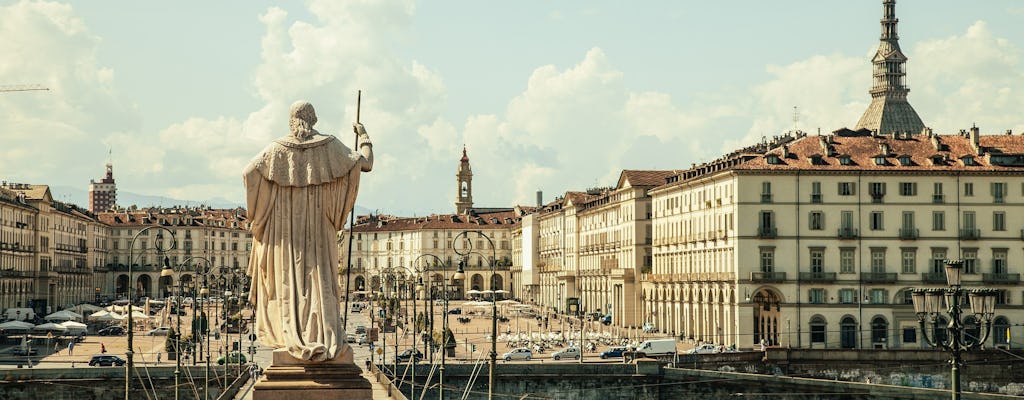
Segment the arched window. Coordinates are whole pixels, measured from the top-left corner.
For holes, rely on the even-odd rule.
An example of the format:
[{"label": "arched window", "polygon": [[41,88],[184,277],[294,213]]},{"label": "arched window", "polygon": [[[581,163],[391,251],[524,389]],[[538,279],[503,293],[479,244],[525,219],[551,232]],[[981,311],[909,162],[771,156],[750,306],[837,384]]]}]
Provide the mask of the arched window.
[{"label": "arched window", "polygon": [[815,343],[826,343],[827,333],[827,323],[823,316],[815,315],[810,319],[810,338],[812,345]]},{"label": "arched window", "polygon": [[857,348],[857,324],[856,319],[851,316],[844,316],[840,323],[840,344],[842,348]]},{"label": "arched window", "polygon": [[978,340],[980,340],[981,330],[976,318],[973,316],[968,316],[963,319],[964,331],[964,339],[966,343],[977,343]]},{"label": "arched window", "polygon": [[1000,316],[993,320],[992,332],[993,344],[997,346],[1009,346],[1010,335],[1009,331],[1010,327],[1009,321],[1006,317]]},{"label": "arched window", "polygon": [[888,323],[883,316],[875,316],[871,322],[871,336],[872,344],[878,344],[885,345],[888,339]]}]

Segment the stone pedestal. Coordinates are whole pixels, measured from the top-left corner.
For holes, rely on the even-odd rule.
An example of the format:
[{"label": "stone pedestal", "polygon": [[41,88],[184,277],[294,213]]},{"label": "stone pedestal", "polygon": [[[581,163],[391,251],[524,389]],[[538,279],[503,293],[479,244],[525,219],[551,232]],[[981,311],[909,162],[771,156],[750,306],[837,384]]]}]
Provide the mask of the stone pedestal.
[{"label": "stone pedestal", "polygon": [[252,400],[316,400],[325,399],[368,400],[372,399],[371,383],[361,375],[363,370],[354,364],[351,349],[336,359],[325,362],[309,362],[294,358],[285,349],[274,350],[272,365],[265,370],[263,378],[254,387]]}]

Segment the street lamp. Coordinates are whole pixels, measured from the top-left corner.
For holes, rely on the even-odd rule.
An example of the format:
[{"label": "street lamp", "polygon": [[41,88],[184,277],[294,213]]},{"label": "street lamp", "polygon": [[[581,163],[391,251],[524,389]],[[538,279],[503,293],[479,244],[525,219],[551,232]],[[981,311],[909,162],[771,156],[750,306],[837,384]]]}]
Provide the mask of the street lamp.
[{"label": "street lamp", "polygon": [[[915,312],[917,314],[922,335],[929,344],[935,347],[940,347],[950,353],[952,400],[959,400],[961,396],[960,374],[959,369],[962,363],[961,354],[984,344],[990,334],[998,289],[980,289],[966,290],[961,287],[961,276],[963,260],[945,260],[948,288],[915,289],[912,293],[912,300]],[[975,319],[980,325],[979,337],[968,337],[965,333],[961,305],[965,299],[969,304]],[[950,319],[945,339],[936,334],[940,329],[940,321],[944,304]],[[928,337],[927,326],[930,322],[932,326],[932,337]]]},{"label": "street lamp", "polygon": [[[181,367],[181,351],[180,347],[182,330],[181,329],[181,318],[183,290],[183,280],[179,278],[177,281],[178,285],[178,295],[175,299],[175,309],[177,330],[175,339],[176,367],[174,374],[175,376],[175,400],[179,398],[180,371]],[[207,268],[211,264],[210,260],[203,257],[195,256],[191,256],[186,258],[175,268],[171,266],[169,258],[166,255],[163,259],[163,268],[161,272],[161,277],[168,277],[173,280],[175,271],[182,271],[192,260],[203,261],[207,264]],[[191,336],[195,338],[196,333],[194,328]],[[193,320],[195,320],[196,314],[193,310]]]},{"label": "street lamp", "polygon": [[[417,266],[417,261],[424,257],[432,257],[435,261],[436,264],[440,264],[444,270],[444,262],[438,257],[432,254],[428,254],[424,253],[412,260],[413,268],[419,278],[416,286],[418,291],[423,291],[425,287],[423,283],[422,275],[429,270],[429,265],[421,265]],[[415,295],[413,298],[413,320],[414,328],[416,325],[416,310]],[[412,394],[411,398],[415,397],[414,393],[415,381],[415,366],[412,372],[413,389],[410,393]],[[424,336],[424,354],[428,354],[426,336]],[[432,310],[430,313],[431,333],[432,333],[432,322],[433,316]],[[430,287],[429,274],[428,273],[427,287]],[[446,338],[446,332],[443,332],[441,337]],[[432,352],[430,352],[431,356],[431,364],[433,361]],[[426,318],[424,321],[425,329],[427,324]],[[427,391],[424,384],[423,392]],[[423,311],[427,311],[425,306]],[[443,338],[442,342],[447,342]],[[447,314],[447,310],[445,310],[446,316]],[[432,303],[431,305],[431,311],[432,309]],[[413,347],[415,349],[415,343]],[[441,380],[443,386],[443,379],[442,381]]]},{"label": "street lamp", "polygon": [[[132,314],[133,296],[135,289],[132,266],[134,262],[133,257],[134,244],[137,239],[144,234],[148,235],[148,231],[152,229],[156,229],[165,231],[171,235],[171,246],[165,249],[162,246],[163,236],[159,232],[153,248],[161,253],[175,248],[174,232],[167,228],[157,225],[145,227],[134,235],[129,244],[128,253],[128,291],[128,302],[127,313],[128,317],[127,330],[127,339],[125,385],[125,400],[131,400],[130,393],[132,374],[134,367],[133,357],[134,353],[133,348],[133,333],[134,327],[133,322],[134,318]],[[147,249],[143,246],[142,251]]]},{"label": "street lamp", "polygon": [[[489,261],[491,272],[490,278],[492,294],[492,321],[491,344],[488,392],[488,399],[493,400],[494,383],[494,375],[496,363],[496,355],[497,313],[497,303],[494,295],[497,289],[494,288],[495,263],[496,259],[496,249],[492,240],[480,230],[469,230],[461,232],[453,238],[453,242],[461,236],[466,237],[468,233],[473,232],[477,233],[479,237],[486,239],[489,244],[492,251],[492,256]],[[462,256],[467,256],[472,249],[472,241],[468,239],[469,249],[464,252],[460,252],[456,246],[452,246],[456,253]]]}]

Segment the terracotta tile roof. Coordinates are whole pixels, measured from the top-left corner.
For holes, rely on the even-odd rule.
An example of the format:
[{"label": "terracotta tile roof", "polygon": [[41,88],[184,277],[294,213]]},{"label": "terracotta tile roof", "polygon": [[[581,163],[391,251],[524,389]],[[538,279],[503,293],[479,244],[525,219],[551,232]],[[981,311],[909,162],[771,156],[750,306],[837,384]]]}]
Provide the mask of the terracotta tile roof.
[{"label": "terracotta tile roof", "polygon": [[[844,171],[857,170],[882,171],[1024,171],[1024,136],[1000,135],[978,136],[978,148],[972,144],[971,134],[965,132],[953,135],[874,135],[861,131],[840,130],[829,136],[806,136],[772,149],[764,154],[750,159],[732,168],[739,170],[826,170]],[[973,158],[975,165],[965,165],[964,157]],[[846,165],[841,162],[847,156],[850,162]],[[884,164],[877,163],[875,159],[884,159]]]},{"label": "terracotta tile roof", "polygon": [[617,188],[645,186],[659,186],[665,184],[668,177],[678,174],[680,170],[623,170],[618,181]]},{"label": "terracotta tile roof", "polygon": [[99,221],[113,227],[126,226],[147,226],[152,225],[175,226],[206,226],[228,228],[232,228],[232,222],[236,222],[236,227],[242,229],[247,227],[247,220],[245,210],[241,208],[233,209],[185,208],[147,208],[149,209],[126,210],[115,212],[108,212],[98,213],[97,217]]},{"label": "terracotta tile roof", "polygon": [[440,214],[421,217],[400,217],[385,215],[359,216],[353,231],[358,232],[403,231],[410,231],[430,229],[463,229],[467,230],[484,229],[510,229],[518,225],[522,219],[512,210],[497,212],[492,212],[475,215]]}]

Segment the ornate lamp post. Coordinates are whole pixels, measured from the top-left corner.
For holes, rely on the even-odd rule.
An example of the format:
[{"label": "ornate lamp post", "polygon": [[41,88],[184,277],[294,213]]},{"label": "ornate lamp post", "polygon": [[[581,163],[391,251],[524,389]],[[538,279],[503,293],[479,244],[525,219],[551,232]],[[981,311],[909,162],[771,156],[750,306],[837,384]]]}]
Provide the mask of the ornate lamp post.
[{"label": "ornate lamp post", "polygon": [[[945,260],[948,288],[916,289],[912,292],[912,299],[915,311],[918,317],[922,336],[930,345],[942,348],[950,353],[952,399],[957,400],[961,398],[960,373],[959,368],[962,364],[961,354],[984,344],[990,334],[998,289],[982,289],[966,290],[961,287],[961,276],[963,260]],[[969,337],[965,333],[961,306],[967,299],[976,320],[980,325],[979,337]],[[941,315],[944,304],[949,317],[946,338],[939,337]],[[932,326],[932,336],[928,337],[927,326],[930,322]]]},{"label": "ornate lamp post", "polygon": [[[175,376],[175,400],[178,400],[179,393],[181,358],[181,351],[180,347],[181,339],[181,320],[180,315],[182,307],[183,288],[182,281],[179,276],[178,283],[178,294],[175,300],[175,309],[177,330],[175,340],[176,363]],[[184,270],[186,266],[193,260],[204,261],[209,266],[211,262],[204,257],[192,256],[185,258],[176,268],[171,266],[169,259],[166,255],[163,259],[163,267],[160,276],[173,278],[175,272]],[[196,316],[194,310],[193,312],[193,320]],[[196,333],[193,328],[193,339]]]},{"label": "ornate lamp post", "polygon": [[[496,363],[496,355],[497,313],[497,303],[494,295],[497,289],[494,288],[496,249],[492,240],[480,230],[471,230],[461,232],[453,238],[453,242],[461,236],[465,236],[471,232],[477,233],[479,237],[486,239],[489,244],[492,251],[492,257],[489,261],[491,271],[491,275],[492,305],[492,322],[491,345],[489,372],[488,397],[489,400],[493,400],[494,384],[494,375]],[[464,252],[460,252],[456,246],[452,246],[456,253],[462,256],[468,255],[472,248],[472,242],[470,239],[469,244],[469,249]]]},{"label": "ornate lamp post", "polygon": [[[164,252],[175,248],[174,232],[162,226],[148,226],[135,234],[129,244],[128,267],[128,304],[127,313],[128,317],[127,330],[127,339],[125,385],[125,400],[131,400],[130,392],[131,388],[132,372],[134,368],[133,355],[133,330],[134,330],[132,310],[133,296],[135,289],[132,266],[134,262],[133,257],[134,244],[137,239],[144,234],[148,235],[148,231],[152,229],[156,229],[165,231],[171,235],[171,246],[165,249],[162,247],[163,235],[158,233],[154,248],[159,252]],[[142,251],[147,249],[143,246]]]},{"label": "ornate lamp post", "polygon": [[[424,257],[432,257],[436,263],[443,265],[444,264],[440,258],[432,254],[427,254],[425,253],[412,260],[413,269],[416,273],[418,280],[415,291],[423,292],[425,289],[422,278],[423,274],[429,270],[428,265],[418,265],[417,261]],[[413,295],[413,314],[414,336],[413,349],[415,349],[415,332],[418,328],[416,318],[417,318],[416,309],[415,295]],[[415,365],[412,371],[412,380],[413,384],[410,393],[410,399],[415,397],[414,391],[416,379],[415,376]],[[427,345],[424,335],[424,354],[428,354]],[[427,320],[425,318],[424,322],[425,328]],[[425,385],[424,385],[423,391],[427,390]],[[427,284],[429,287],[429,274]],[[426,305],[423,310],[426,311]]]}]

